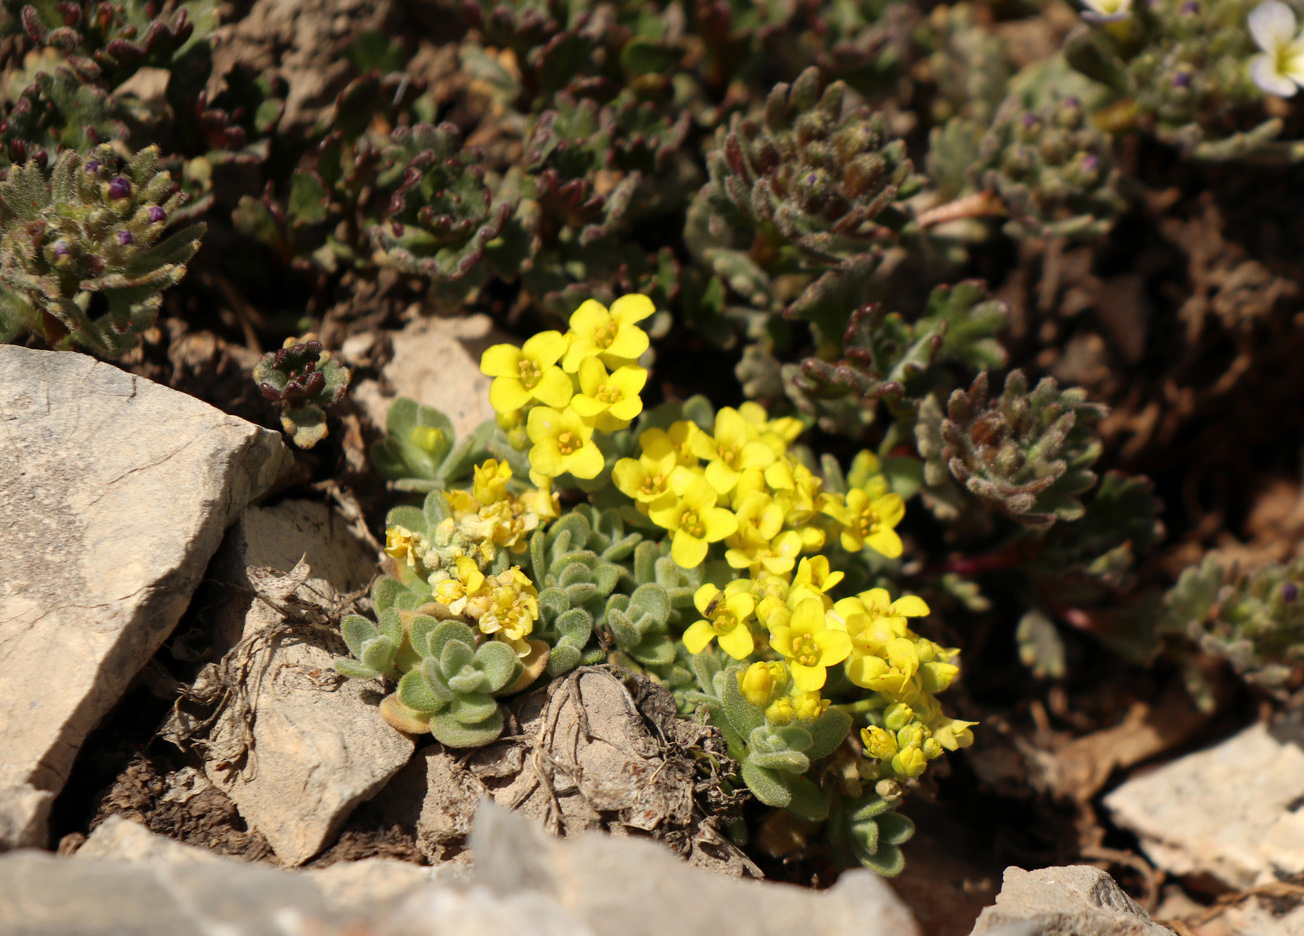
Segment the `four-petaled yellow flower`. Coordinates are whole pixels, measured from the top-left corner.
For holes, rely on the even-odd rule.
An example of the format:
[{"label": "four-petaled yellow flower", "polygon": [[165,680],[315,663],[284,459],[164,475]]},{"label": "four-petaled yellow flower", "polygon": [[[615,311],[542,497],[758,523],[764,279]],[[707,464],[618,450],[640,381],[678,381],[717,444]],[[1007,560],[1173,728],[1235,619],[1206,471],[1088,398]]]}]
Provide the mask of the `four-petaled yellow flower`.
[{"label": "four-petaled yellow flower", "polygon": [[592,440],[592,430],[577,413],[570,409],[560,411],[547,407],[536,407],[530,411],[527,423],[528,436],[533,445],[529,454],[532,472],[547,478],[554,478],[568,472],[581,479],[596,478],[604,466],[603,456]]},{"label": "four-petaled yellow flower", "polygon": [[617,489],[643,507],[660,499],[671,492],[672,481],[682,479],[685,469],[677,464],[677,456],[672,444],[664,432],[657,430],[647,430],[640,435],[641,454],[638,459],[624,458],[617,461],[613,469],[612,477]]},{"label": "four-petaled yellow flower", "polygon": [[584,359],[597,356],[610,366],[616,367],[635,360],[649,347],[649,337],[636,323],[655,313],[655,306],[647,295],[631,294],[616,299],[609,310],[594,300],[586,300],[570,317],[570,341],[563,360],[563,366],[567,373],[575,373]]},{"label": "four-petaled yellow flower", "polygon": [[708,462],[705,472],[706,479],[719,494],[724,495],[730,492],[738,482],[741,474],[746,469],[765,469],[774,462],[776,457],[772,448],[757,438],[759,434],[754,424],[750,423],[736,410],[726,407],[717,414],[713,434],[699,433],[693,438],[692,451],[699,458]]},{"label": "four-petaled yellow flower", "polygon": [[854,553],[868,547],[889,558],[898,558],[903,550],[902,541],[894,529],[904,515],[904,502],[899,494],[889,493],[874,499],[863,488],[853,488],[847,493],[844,506],[828,505],[823,510],[842,524],[841,543],[844,549]]},{"label": "four-petaled yellow flower", "polygon": [[519,348],[509,344],[494,345],[482,354],[481,371],[494,379],[490,389],[490,402],[497,413],[509,413],[536,401],[546,406],[560,409],[569,403],[573,389],[572,382],[556,363],[567,350],[567,339],[555,330],[534,335]]},{"label": "four-petaled yellow flower", "polygon": [[649,375],[644,368],[633,365],[622,366],[609,374],[600,359],[593,357],[583,361],[579,368],[580,391],[571,398],[570,407],[586,420],[591,420],[598,431],[613,432],[626,427],[642,410],[641,392]]},{"label": "four-petaled yellow flower", "polygon": [[826,627],[824,607],[818,599],[810,598],[803,601],[794,609],[788,626],[777,628],[772,633],[771,646],[788,660],[794,686],[800,690],[815,691],[824,686],[827,676],[827,668],[843,661],[851,653],[851,642],[845,631],[832,629]]},{"label": "four-petaled yellow flower", "polygon": [[708,544],[722,540],[737,530],[736,516],[728,510],[716,506],[717,494],[703,478],[699,476],[692,479],[681,493],[670,493],[649,507],[649,517],[654,523],[673,534],[671,556],[681,568],[690,569],[700,565],[708,552]]},{"label": "four-petaled yellow flower", "polygon": [[724,593],[716,586],[708,583],[700,587],[694,594],[694,604],[703,617],[688,628],[681,637],[685,646],[691,653],[701,653],[713,639],[718,640],[720,647],[733,658],[742,660],[752,653],[755,646],[747,621],[754,611],[754,600],[744,592]]}]

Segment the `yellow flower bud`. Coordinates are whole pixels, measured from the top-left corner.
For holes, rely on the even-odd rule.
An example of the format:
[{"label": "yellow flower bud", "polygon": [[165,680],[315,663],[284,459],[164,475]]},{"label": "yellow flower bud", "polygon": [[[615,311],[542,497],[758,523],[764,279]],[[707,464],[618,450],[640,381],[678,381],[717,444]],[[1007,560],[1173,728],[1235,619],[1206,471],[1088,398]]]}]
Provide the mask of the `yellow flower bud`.
[{"label": "yellow flower bud", "polygon": [[897,745],[903,749],[912,747],[917,748],[921,746],[924,739],[924,727],[917,723],[911,723],[896,732]]},{"label": "yellow flower bud", "polygon": [[423,426],[417,426],[412,429],[411,440],[416,446],[428,452],[432,451],[441,444],[445,437],[443,431],[437,427]]},{"label": "yellow flower bud", "polygon": [[773,702],[765,711],[765,717],[771,724],[781,726],[788,725],[797,717],[791,699],[784,695]]},{"label": "yellow flower bud", "polygon": [[918,747],[910,747],[900,751],[891,760],[890,764],[893,771],[900,777],[913,778],[920,776],[925,770],[927,766],[927,760],[923,751]]},{"label": "yellow flower bud", "polygon": [[775,689],[775,681],[769,665],[763,662],[756,662],[737,674],[741,692],[748,702],[758,707],[765,706]]},{"label": "yellow flower bud", "polygon": [[887,708],[884,713],[884,722],[887,729],[895,732],[900,730],[914,719],[914,712],[911,707],[903,703],[895,703]]},{"label": "yellow flower bud", "polygon": [[861,737],[867,756],[885,761],[895,756],[898,751],[897,741],[893,735],[878,726],[872,726],[861,731]]},{"label": "yellow flower bud", "polygon": [[822,699],[818,691],[799,691],[794,695],[793,702],[794,709],[797,719],[805,721],[812,721],[818,718],[831,704],[830,700]]},{"label": "yellow flower bud", "polygon": [[943,754],[943,748],[940,742],[934,738],[927,738],[923,743],[922,750],[926,758],[929,760],[935,759]]}]

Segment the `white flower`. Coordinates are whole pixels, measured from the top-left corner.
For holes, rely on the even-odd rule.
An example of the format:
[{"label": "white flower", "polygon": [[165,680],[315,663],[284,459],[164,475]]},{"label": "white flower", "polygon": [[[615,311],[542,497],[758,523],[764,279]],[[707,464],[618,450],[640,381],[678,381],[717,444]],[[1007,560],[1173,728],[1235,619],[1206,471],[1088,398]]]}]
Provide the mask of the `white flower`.
[{"label": "white flower", "polygon": [[1122,21],[1132,17],[1133,0],[1081,0],[1088,9],[1080,14],[1084,20],[1096,23],[1109,23]]},{"label": "white flower", "polygon": [[1265,92],[1283,97],[1293,96],[1300,86],[1304,86],[1304,33],[1296,34],[1296,17],[1291,8],[1279,0],[1267,0],[1253,10],[1248,17],[1249,30],[1263,54],[1256,55],[1249,63],[1250,77]]}]

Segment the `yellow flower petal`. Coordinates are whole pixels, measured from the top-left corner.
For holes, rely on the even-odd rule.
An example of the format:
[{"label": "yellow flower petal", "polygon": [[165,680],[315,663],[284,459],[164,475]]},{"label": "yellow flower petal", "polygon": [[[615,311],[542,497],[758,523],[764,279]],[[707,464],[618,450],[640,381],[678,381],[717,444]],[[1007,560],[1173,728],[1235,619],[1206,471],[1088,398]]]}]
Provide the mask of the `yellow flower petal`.
[{"label": "yellow flower petal", "polygon": [[558,409],[566,406],[571,400],[573,389],[572,383],[559,367],[549,367],[542,375],[538,383],[531,392],[534,397],[546,405]]},{"label": "yellow flower petal", "polygon": [[650,298],[641,294],[630,294],[618,298],[612,304],[610,311],[611,316],[621,324],[632,324],[640,321],[655,313],[655,306]]},{"label": "yellow flower petal", "polygon": [[688,628],[684,633],[681,638],[684,645],[690,652],[696,654],[702,652],[716,636],[715,632],[710,623],[704,620],[699,620]]},{"label": "yellow flower petal", "polygon": [[499,344],[489,348],[483,353],[480,368],[483,373],[491,377],[519,377],[519,362],[522,356],[522,349],[510,344]]},{"label": "yellow flower petal", "polygon": [[753,652],[755,644],[749,628],[744,624],[740,623],[729,631],[718,636],[718,642],[721,648],[736,660],[743,660]]},{"label": "yellow flower petal", "polygon": [[674,532],[671,555],[674,562],[682,568],[689,569],[697,567],[704,560],[708,550],[707,542],[691,535],[681,530]]},{"label": "yellow flower petal", "polygon": [[489,397],[491,405],[497,413],[508,413],[521,408],[532,399],[531,395],[518,380],[510,376],[499,376],[494,379],[490,387],[490,393]]}]

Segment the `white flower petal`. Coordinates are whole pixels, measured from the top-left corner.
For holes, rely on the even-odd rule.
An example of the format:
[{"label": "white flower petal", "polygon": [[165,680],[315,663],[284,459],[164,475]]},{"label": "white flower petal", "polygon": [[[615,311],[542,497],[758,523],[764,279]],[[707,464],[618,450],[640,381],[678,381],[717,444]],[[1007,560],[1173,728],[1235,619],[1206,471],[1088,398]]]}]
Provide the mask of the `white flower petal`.
[{"label": "white flower petal", "polygon": [[1283,97],[1291,97],[1296,93],[1297,87],[1293,80],[1277,72],[1275,57],[1267,54],[1254,56],[1249,65],[1250,76],[1256,85],[1266,92]]},{"label": "white flower petal", "polygon": [[1266,52],[1271,53],[1295,39],[1296,21],[1294,11],[1280,0],[1266,0],[1249,13],[1248,20],[1249,29],[1257,45]]},{"label": "white flower petal", "polygon": [[1281,74],[1291,79],[1297,84],[1304,86],[1304,43],[1297,38],[1290,45],[1284,53],[1279,68]]},{"label": "white flower petal", "polygon": [[1132,13],[1132,0],[1082,0],[1083,5],[1088,9],[1081,14],[1083,20],[1098,23],[1116,22],[1129,18]]}]

